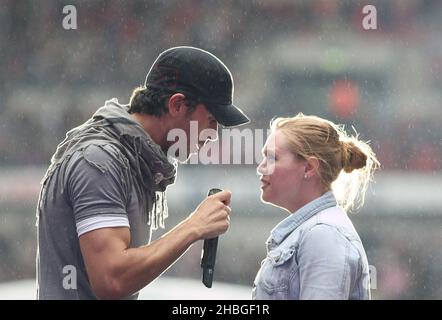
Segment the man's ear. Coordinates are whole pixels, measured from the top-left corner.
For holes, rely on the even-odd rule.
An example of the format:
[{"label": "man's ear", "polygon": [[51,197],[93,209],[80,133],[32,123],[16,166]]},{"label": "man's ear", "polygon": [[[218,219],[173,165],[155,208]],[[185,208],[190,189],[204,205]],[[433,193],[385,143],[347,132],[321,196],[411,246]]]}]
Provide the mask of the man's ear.
[{"label": "man's ear", "polygon": [[315,157],[311,156],[306,159],[307,163],[304,174],[306,178],[310,178],[315,176],[319,171],[319,160]]},{"label": "man's ear", "polygon": [[172,95],[169,99],[167,103],[167,106],[169,113],[172,117],[176,117],[186,113],[187,111],[186,101],[186,97],[182,94],[181,93],[177,93]]}]

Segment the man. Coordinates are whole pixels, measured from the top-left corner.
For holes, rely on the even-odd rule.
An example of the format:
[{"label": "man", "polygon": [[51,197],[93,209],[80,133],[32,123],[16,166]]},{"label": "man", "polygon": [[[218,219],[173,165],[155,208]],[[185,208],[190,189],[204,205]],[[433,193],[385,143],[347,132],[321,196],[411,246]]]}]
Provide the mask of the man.
[{"label": "man", "polygon": [[242,125],[250,120],[232,103],[233,83],[229,70],[217,57],[203,50],[190,47],[176,47],[161,53],[152,66],[146,78],[144,87],[135,89],[128,105],[120,105],[116,99],[108,101],[84,124],[68,132],[64,141],[59,145],[43,180],[37,210],[38,239],[37,268],[38,294],[38,299],[108,299],[137,298],[137,292],[156,278],[169,267],[196,241],[214,237],[227,231],[229,222],[231,192],[225,191],[209,197],[201,203],[193,213],[158,240],[150,243],[151,230],[163,225],[167,214],[165,191],[168,185],[173,184],[176,173],[176,165],[168,161],[167,150],[175,141],[167,141],[168,132],[173,129],[183,129],[187,134],[188,151],[184,158],[197,151],[204,142],[196,146],[190,146],[190,121],[197,121],[199,130],[217,129],[219,123],[227,127]]}]

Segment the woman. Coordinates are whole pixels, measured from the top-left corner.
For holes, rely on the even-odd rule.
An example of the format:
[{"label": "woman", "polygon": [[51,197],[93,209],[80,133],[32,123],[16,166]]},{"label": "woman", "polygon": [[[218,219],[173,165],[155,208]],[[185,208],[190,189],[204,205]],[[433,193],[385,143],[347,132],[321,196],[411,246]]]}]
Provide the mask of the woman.
[{"label": "woman", "polygon": [[267,256],[263,261],[254,283],[253,299],[370,299],[369,267],[364,249],[358,234],[346,213],[350,209],[363,204],[365,192],[374,170],[379,167],[379,162],[368,144],[346,134],[342,127],[322,118],[299,114],[291,118],[278,118],[271,123],[271,133],[264,147],[264,158],[258,167],[262,185],[262,201],[287,210],[291,214],[273,229],[267,243]]}]

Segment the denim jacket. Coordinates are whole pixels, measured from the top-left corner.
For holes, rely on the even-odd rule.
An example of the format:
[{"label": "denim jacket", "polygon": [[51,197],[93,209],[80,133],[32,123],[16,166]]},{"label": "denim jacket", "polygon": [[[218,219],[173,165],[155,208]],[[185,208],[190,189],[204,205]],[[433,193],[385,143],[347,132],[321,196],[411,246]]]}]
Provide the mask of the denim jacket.
[{"label": "denim jacket", "polygon": [[253,299],[370,299],[369,267],[365,251],[358,235],[352,223],[343,209],[337,205],[334,194],[330,191],[310,202],[282,221],[273,229],[266,243],[267,247],[267,257],[262,261],[260,270],[255,278],[252,295]]}]

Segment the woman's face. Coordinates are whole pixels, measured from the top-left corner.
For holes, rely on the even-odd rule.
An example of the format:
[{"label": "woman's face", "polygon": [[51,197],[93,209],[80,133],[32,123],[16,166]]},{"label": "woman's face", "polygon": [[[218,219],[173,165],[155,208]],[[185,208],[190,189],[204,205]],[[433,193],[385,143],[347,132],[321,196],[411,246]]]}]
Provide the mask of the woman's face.
[{"label": "woman's face", "polygon": [[301,160],[292,153],[288,148],[287,139],[280,130],[276,130],[269,136],[263,149],[263,154],[264,158],[257,168],[258,173],[261,175],[261,197],[262,201],[276,205],[287,209],[291,207],[289,204],[295,202],[300,189],[305,172],[306,164],[306,160]]}]

